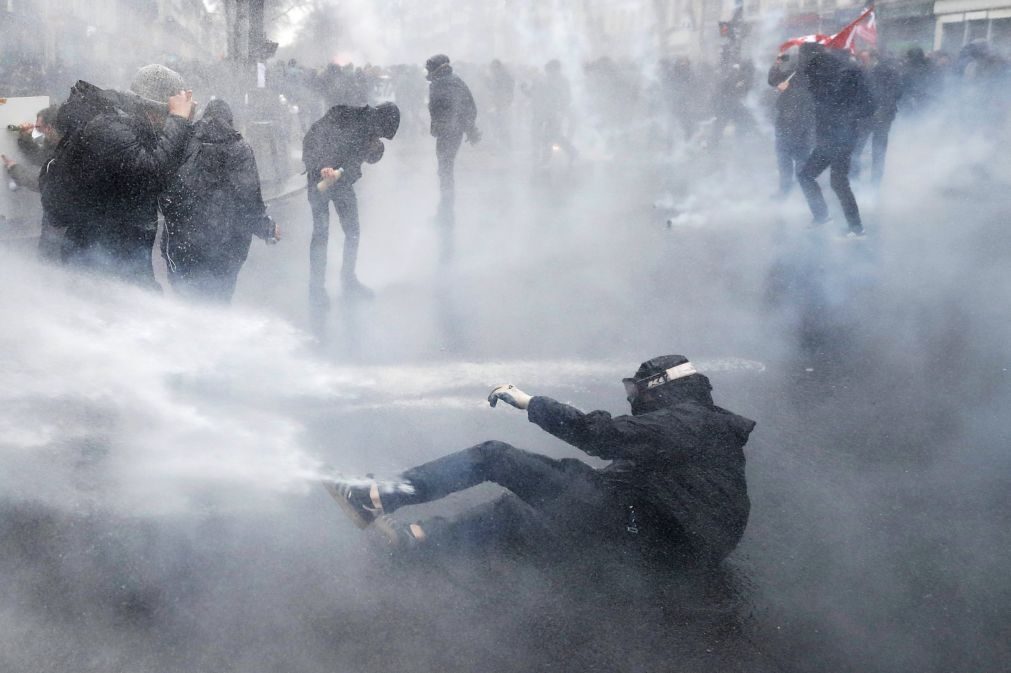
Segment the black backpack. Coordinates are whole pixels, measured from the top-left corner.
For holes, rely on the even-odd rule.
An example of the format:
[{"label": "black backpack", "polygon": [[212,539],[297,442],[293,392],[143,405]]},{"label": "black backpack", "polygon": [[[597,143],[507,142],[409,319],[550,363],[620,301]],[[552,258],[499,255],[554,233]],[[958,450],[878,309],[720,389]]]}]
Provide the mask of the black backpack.
[{"label": "black backpack", "polygon": [[79,180],[80,172],[84,167],[80,165],[81,136],[88,123],[99,115],[116,111],[120,93],[107,91],[81,80],[72,87],[68,100],[62,105],[57,116],[55,127],[62,134],[50,161],[40,171],[40,189],[42,203],[48,222],[60,228],[73,224],[80,215],[79,208],[75,205],[81,203]]}]

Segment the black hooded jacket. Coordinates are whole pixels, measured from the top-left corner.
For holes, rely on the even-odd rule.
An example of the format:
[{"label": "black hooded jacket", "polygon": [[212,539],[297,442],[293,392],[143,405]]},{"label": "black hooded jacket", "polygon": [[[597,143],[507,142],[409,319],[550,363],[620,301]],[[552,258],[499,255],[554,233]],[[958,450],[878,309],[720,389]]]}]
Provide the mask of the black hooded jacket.
[{"label": "black hooded jacket", "polygon": [[814,116],[811,96],[803,70],[798,68],[792,70],[777,62],[770,67],[767,80],[769,85],[778,88],[782,83],[787,82],[785,89],[777,93],[776,100],[776,109],[775,126],[778,133],[786,132],[796,136],[806,136],[814,129]]},{"label": "black hooded jacket", "polygon": [[824,145],[843,150],[852,148],[856,142],[859,122],[873,116],[875,109],[873,95],[864,72],[854,63],[849,62],[845,56],[829,50],[823,50],[812,54],[807,62],[805,71],[814,106],[816,140],[819,145]]},{"label": "black hooded jacket", "polygon": [[465,133],[472,133],[475,129],[477,114],[476,104],[469,88],[460,77],[454,74],[451,66],[447,64],[442,66],[430,75],[429,108],[431,119],[431,135],[435,137],[461,136]]},{"label": "black hooded jacket", "polygon": [[[167,181],[181,163],[192,131],[190,121],[170,115],[159,130],[149,120],[144,108],[131,95],[101,90],[80,81],[61,110],[57,125],[64,135],[49,166],[43,169],[43,201],[54,225],[67,227],[67,238],[70,248],[82,250],[101,245],[113,258],[134,255],[134,251],[153,246],[157,224],[158,196]],[[131,269],[124,273],[142,273],[151,284],[155,281],[148,269]]]},{"label": "black hooded jacket", "polygon": [[362,177],[362,163],[375,160],[372,139],[376,137],[370,125],[369,106],[354,107],[343,105],[336,105],[328,110],[324,116],[312,125],[304,138],[302,159],[307,171],[310,189],[315,189],[315,184],[320,178],[320,171],[324,168],[344,168],[344,173],[339,184],[351,185]]},{"label": "black hooded jacket", "polygon": [[166,225],[162,243],[162,251],[170,266],[188,267],[201,263],[242,263],[246,258],[252,236],[268,237],[273,228],[265,210],[257,167],[252,149],[232,126],[227,115],[212,115],[210,108],[204,118],[197,123],[182,165],[163,193],[160,202]]},{"label": "black hooded jacket", "polygon": [[[750,507],[745,477],[744,445],[756,423],[714,405],[705,386],[672,384],[672,393],[652,404],[636,406],[634,415],[613,417],[606,411],[583,412],[547,397],[533,397],[528,409],[528,419],[548,432],[591,455],[614,462],[600,472],[638,511],[642,535],[659,544],[687,541],[693,549],[719,561],[734,549],[746,528]],[[700,374],[685,379],[705,379]]]}]

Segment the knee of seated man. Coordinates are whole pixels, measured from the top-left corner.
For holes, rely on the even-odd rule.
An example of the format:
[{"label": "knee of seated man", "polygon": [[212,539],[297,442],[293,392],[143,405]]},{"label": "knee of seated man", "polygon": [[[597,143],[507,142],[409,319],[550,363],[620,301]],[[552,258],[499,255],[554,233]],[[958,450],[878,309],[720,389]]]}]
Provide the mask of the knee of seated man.
[{"label": "knee of seated man", "polygon": [[489,440],[477,445],[475,448],[485,459],[496,459],[508,455],[519,453],[521,451],[510,444],[497,440]]}]

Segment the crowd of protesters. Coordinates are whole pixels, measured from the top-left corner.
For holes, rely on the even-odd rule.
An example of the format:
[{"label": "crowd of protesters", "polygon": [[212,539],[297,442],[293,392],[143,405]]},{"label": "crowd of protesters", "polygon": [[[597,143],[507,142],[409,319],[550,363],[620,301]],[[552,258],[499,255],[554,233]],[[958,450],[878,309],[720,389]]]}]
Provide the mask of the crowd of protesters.
[{"label": "crowd of protesters", "polygon": [[[285,110],[280,154],[287,156],[287,136],[303,138],[302,155],[314,219],[312,301],[325,301],[325,264],[330,202],[334,204],[346,236],[343,275],[345,289],[361,296],[372,296],[355,275],[359,226],[353,186],[363,162],[374,163],[400,126],[409,141],[433,135],[441,193],[438,221],[452,228],[456,158],[464,139],[475,145],[484,135],[491,154],[527,151],[534,174],[563,156],[569,165],[580,160],[582,142],[619,159],[691,145],[730,160],[765,144],[779,169],[777,198],[786,198],[795,182],[803,189],[816,227],[829,220],[829,210],[816,178],[828,168],[850,235],[863,236],[863,222],[849,180],[863,176],[863,153],[870,147],[869,180],[874,187],[884,181],[891,125],[942,111],[958,122],[982,127],[1005,119],[1008,101],[1008,62],[985,42],[972,42],[953,55],[913,47],[898,55],[883,50],[843,51],[807,43],[781,52],[768,70],[768,88],[758,85],[758,67],[738,49],[725,49],[717,66],[693,62],[687,58],[665,59],[649,68],[604,57],[582,65],[553,60],[541,65],[451,63],[448,55],[435,55],[425,64],[305,67],[293,60],[270,63],[254,97],[228,74],[229,65],[192,62],[142,68],[124,93],[79,82],[71,87],[66,67],[45,68],[31,61],[0,69],[0,90],[8,95],[48,94],[60,102],[20,127],[21,158],[2,158],[13,182],[41,193],[45,213],[40,251],[46,259],[97,267],[146,286],[156,286],[150,258],[161,213],[165,222],[161,249],[175,290],[228,301],[254,235],[273,242],[280,232],[266,214],[254,152],[242,134],[241,115],[266,114],[279,105]],[[199,119],[193,119],[193,98],[211,101]],[[225,101],[244,101],[235,111]]]}]

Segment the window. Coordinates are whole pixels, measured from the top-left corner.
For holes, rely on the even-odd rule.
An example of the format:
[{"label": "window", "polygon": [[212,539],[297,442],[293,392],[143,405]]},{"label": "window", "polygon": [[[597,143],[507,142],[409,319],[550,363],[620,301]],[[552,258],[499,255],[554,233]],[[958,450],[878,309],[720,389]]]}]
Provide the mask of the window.
[{"label": "window", "polygon": [[991,44],[998,52],[1006,54],[1011,50],[1011,17],[1007,18],[991,19],[991,33],[990,38]]},{"label": "window", "polygon": [[985,19],[967,21],[968,30],[965,39],[966,43],[979,39],[987,39],[988,25],[989,21]]},{"label": "window", "polygon": [[957,53],[964,43],[965,26],[965,22],[950,22],[942,24],[942,36],[941,49],[948,51],[950,53]]}]

